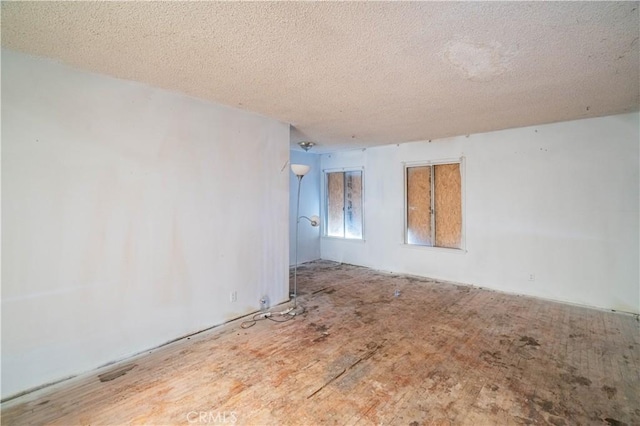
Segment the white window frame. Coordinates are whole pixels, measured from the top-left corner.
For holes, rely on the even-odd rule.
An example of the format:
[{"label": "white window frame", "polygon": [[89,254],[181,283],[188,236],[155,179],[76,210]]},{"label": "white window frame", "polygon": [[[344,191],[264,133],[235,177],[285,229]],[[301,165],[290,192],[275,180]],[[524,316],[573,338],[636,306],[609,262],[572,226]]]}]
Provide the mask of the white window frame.
[{"label": "white window frame", "polygon": [[[366,229],[365,226],[365,171],[364,167],[345,167],[341,168],[323,169],[322,202],[323,220],[321,221],[323,238],[334,239],[343,241],[364,242]],[[327,235],[328,207],[328,195],[327,191],[328,179],[327,175],[330,173],[341,172],[350,172],[354,171],[361,171],[361,186],[362,184],[361,192],[362,204],[361,208],[362,212],[362,238],[353,238],[334,236]]]},{"label": "white window frame", "polygon": [[[465,156],[457,158],[447,158],[435,160],[430,160],[406,162],[402,163],[404,197],[403,220],[402,245],[407,248],[426,250],[432,250],[456,253],[466,253],[466,198],[465,194],[466,190]],[[461,179],[461,213],[462,217],[461,226],[461,237],[460,248],[455,248],[421,245],[408,243],[408,225],[407,221],[408,215],[407,169],[413,167],[428,166],[445,165],[447,164],[459,164]],[[433,186],[434,183],[432,179],[432,195],[434,191]],[[435,221],[434,216],[429,219]]]}]

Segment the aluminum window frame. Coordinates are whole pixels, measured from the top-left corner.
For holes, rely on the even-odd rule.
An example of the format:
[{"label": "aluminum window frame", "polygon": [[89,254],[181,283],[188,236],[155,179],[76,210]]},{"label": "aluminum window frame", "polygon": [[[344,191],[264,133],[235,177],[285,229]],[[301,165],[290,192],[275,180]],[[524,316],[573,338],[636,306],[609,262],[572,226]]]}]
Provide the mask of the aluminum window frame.
[{"label": "aluminum window frame", "polygon": [[[366,233],[365,218],[365,167],[343,167],[341,168],[335,168],[323,169],[322,204],[323,219],[321,222],[322,228],[321,233],[324,238],[335,239],[345,241],[364,242]],[[346,213],[344,209],[344,200],[343,202],[343,206],[344,236],[334,236],[328,235],[328,223],[329,217],[328,210],[328,174],[333,173],[339,173],[354,172],[356,171],[361,172],[361,207],[362,215],[361,220],[362,234],[361,238],[352,238],[346,237]]]},{"label": "aluminum window frame", "polygon": [[[464,156],[456,158],[446,158],[434,160],[412,161],[402,163],[403,179],[403,190],[404,194],[402,245],[406,247],[413,248],[430,250],[447,251],[458,253],[466,253],[466,185],[466,160]],[[458,164],[460,172],[460,183],[461,209],[460,248],[443,247],[432,245],[432,246],[408,243],[408,176],[407,169],[413,167],[447,165],[450,164]],[[433,177],[434,172],[432,168],[430,183],[431,189],[431,204],[432,208],[435,198],[434,193],[434,187],[435,183]],[[435,215],[430,213],[431,228],[433,237],[432,239],[435,243]]]}]

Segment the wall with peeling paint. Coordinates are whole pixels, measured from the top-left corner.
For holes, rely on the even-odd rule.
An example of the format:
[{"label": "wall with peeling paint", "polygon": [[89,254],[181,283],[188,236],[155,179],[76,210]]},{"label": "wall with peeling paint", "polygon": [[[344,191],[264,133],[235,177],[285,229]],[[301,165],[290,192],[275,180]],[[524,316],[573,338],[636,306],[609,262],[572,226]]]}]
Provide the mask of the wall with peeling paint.
[{"label": "wall with peeling paint", "polygon": [[[285,166],[289,157],[289,125],[267,118],[139,84],[79,71],[49,60],[3,50],[2,67],[2,397],[79,373],[259,309],[259,297],[266,293],[273,304],[288,299],[288,230],[289,170]],[[230,302],[230,292],[237,291],[237,302]]]},{"label": "wall with peeling paint", "polygon": [[[311,167],[310,171],[302,178],[300,194],[300,215],[309,217],[315,215],[321,216],[320,211],[320,159],[319,155],[302,151],[292,150],[290,154],[292,164],[305,164]],[[320,227],[312,227],[308,220],[302,219],[299,228],[298,259],[299,263],[320,259]],[[290,245],[289,265],[295,265],[295,223],[298,178],[290,171],[290,195],[289,204],[290,226],[289,235]]]},{"label": "wall with peeling paint", "polygon": [[[390,271],[407,273],[573,303],[636,313],[640,312],[639,241],[639,114],[633,113],[458,137],[430,142],[426,141],[321,155],[322,168],[365,166],[365,242],[357,242],[323,238],[321,244],[322,258]],[[403,162],[449,159],[464,157],[463,175],[465,252],[403,245],[404,210]],[[529,281],[530,273],[535,275],[535,281]]]}]

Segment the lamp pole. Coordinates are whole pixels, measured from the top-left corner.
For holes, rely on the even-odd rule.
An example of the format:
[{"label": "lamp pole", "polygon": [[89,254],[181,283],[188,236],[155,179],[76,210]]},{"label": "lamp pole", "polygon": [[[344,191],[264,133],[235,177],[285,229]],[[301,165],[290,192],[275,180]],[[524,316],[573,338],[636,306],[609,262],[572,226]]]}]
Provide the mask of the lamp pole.
[{"label": "lamp pole", "polygon": [[[297,306],[297,277],[299,234],[299,227],[300,219],[303,218],[307,219],[313,227],[319,226],[320,218],[317,216],[308,217],[299,215],[300,202],[301,182],[304,175],[308,173],[311,166],[299,164],[291,164],[291,169],[298,179],[298,184],[296,206],[295,242],[295,253],[294,276],[294,290],[293,294],[294,302],[294,311]],[[295,311],[290,315],[296,315]]]},{"label": "lamp pole", "polygon": [[297,202],[296,210],[295,243],[295,253],[294,276],[294,309],[297,308],[297,277],[298,255],[298,231],[300,219],[299,212],[300,197],[301,181],[304,175],[296,175],[298,179]]}]

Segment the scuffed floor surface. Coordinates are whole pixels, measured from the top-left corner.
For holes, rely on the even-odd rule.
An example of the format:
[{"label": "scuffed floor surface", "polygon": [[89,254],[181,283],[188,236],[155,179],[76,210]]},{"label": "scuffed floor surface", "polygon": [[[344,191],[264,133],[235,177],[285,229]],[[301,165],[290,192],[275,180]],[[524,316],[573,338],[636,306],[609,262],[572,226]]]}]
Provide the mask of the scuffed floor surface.
[{"label": "scuffed floor surface", "polygon": [[318,261],[299,267],[300,303],[307,308],[307,313],[283,324],[264,320],[245,330],[238,322],[194,336],[84,378],[69,381],[54,391],[40,391],[4,405],[1,424],[146,424],[345,425],[368,424],[409,425],[640,425],[640,329],[637,317],[601,311],[405,276],[385,274],[361,267]]}]

